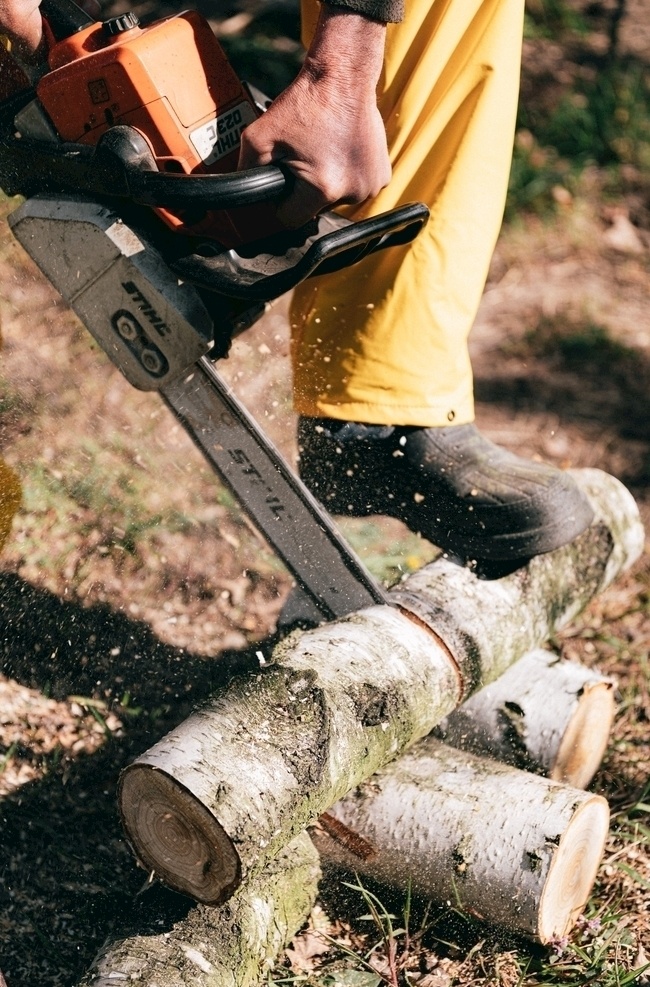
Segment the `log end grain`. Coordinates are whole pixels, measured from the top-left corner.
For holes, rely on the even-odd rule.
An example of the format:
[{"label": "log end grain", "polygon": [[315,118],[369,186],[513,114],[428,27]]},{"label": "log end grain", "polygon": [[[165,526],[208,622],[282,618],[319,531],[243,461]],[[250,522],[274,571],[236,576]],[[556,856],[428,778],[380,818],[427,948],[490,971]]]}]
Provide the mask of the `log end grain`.
[{"label": "log end grain", "polygon": [[123,824],[134,852],[145,868],[171,888],[206,904],[219,904],[230,896],[241,881],[241,864],[233,843],[214,816],[194,795],[163,771],[135,763],[124,771],[120,783],[119,801]]},{"label": "log end grain", "polygon": [[610,679],[586,684],[579,698],[573,715],[562,738],[550,775],[553,780],[564,782],[578,788],[586,788],[597,771],[605,752],[615,713],[614,684]]},{"label": "log end grain", "polygon": [[560,939],[568,933],[583,910],[590,894],[604,850],[609,824],[609,808],[605,798],[595,795],[579,803],[561,838],[551,863],[539,907],[538,926],[538,938],[540,942],[547,943]]},{"label": "log end grain", "polygon": [[497,680],[475,694],[441,723],[436,734],[448,744],[461,750],[496,759],[520,768],[538,773],[577,788],[586,788],[597,770],[605,750],[615,711],[614,681],[576,662],[563,660],[548,650],[536,649],[529,652],[511,667]]}]

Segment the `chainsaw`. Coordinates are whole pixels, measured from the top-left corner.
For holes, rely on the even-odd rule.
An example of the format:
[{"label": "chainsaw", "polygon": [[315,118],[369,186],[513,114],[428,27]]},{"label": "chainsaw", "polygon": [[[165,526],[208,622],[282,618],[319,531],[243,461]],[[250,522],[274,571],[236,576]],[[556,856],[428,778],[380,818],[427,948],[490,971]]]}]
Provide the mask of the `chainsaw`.
[{"label": "chainsaw", "polygon": [[48,45],[47,66],[0,103],[0,185],[6,193],[27,198],[9,217],[11,231],[128,381],[137,388],[157,391],[294,578],[300,598],[296,613],[307,613],[312,623],[328,620],[386,600],[386,596],[311,493],[295,475],[216,370],[215,363],[227,355],[232,339],[262,316],[267,304],[305,279],[341,269],[377,251],[411,242],[427,220],[428,208],[416,202],[356,223],[328,211],[297,231],[280,226],[273,204],[289,187],[292,175],[273,165],[237,172],[240,133],[270,105],[267,98],[237,77],[205,18],[191,10],[142,26],[132,12],[97,22],[70,0],[43,0],[41,8]]}]

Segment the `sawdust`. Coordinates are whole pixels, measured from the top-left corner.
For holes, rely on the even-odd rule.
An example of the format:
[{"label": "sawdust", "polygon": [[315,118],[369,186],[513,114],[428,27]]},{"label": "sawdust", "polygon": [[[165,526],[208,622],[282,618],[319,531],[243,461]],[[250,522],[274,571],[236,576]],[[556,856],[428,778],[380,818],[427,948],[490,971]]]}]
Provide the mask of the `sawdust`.
[{"label": "sawdust", "polygon": [[[24,506],[1,560],[0,784],[3,846],[0,925],[2,968],[9,987],[71,987],[121,912],[130,907],[146,876],[136,868],[116,819],[114,789],[120,767],[183,717],[233,667],[255,658],[256,643],[272,630],[290,579],[218,488],[193,447],[154,396],[133,392],[109,365],[3,230],[0,239],[0,276],[3,337],[0,448],[24,479]],[[614,214],[603,211],[597,175],[552,226],[533,217],[503,233],[471,345],[477,374],[478,422],[487,435],[513,450],[564,466],[598,466],[624,479],[650,524],[649,420],[648,416],[650,248],[646,218],[650,203],[637,188],[617,204],[633,228],[635,249],[608,236]],[[596,666],[619,681],[620,708],[609,749],[593,788],[607,796],[615,814],[612,835],[596,889],[597,908],[620,908],[631,940],[628,967],[650,939],[650,852],[644,834],[617,827],[647,784],[649,752],[650,557],[647,553],[636,569],[604,594],[556,643],[564,655]],[[522,983],[517,958],[526,947],[446,916],[445,934],[430,930],[415,941],[407,969],[420,987]],[[240,342],[224,369],[289,458],[295,454],[287,359],[286,299]],[[528,333],[543,325],[552,334],[595,322],[633,355],[617,364],[615,387],[607,363],[576,365],[561,351],[532,346]],[[358,921],[359,895],[346,897],[338,880],[323,885],[324,926],[340,946],[363,952],[372,934]],[[531,79],[572,77],[561,47],[536,43],[527,48]],[[646,58],[650,50],[645,0],[630,0],[621,36],[629,49]],[[328,955],[315,947],[313,937],[287,955],[295,973],[327,967]],[[188,910],[185,900],[158,890],[160,914],[170,920]],[[221,19],[256,10],[255,4],[231,4]],[[391,523],[384,538],[392,541],[399,530]],[[235,653],[253,643],[251,655]]]}]

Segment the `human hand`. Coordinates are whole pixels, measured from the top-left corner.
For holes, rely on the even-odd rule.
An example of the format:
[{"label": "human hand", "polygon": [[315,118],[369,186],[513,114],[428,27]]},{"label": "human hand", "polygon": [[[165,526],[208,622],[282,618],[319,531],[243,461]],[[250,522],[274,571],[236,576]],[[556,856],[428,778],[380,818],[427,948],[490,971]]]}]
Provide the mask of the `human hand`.
[{"label": "human hand", "polygon": [[278,206],[278,218],[288,227],[299,227],[326,208],[341,204],[357,204],[377,195],[390,179],[391,172],[384,127],[376,103],[376,88],[383,61],[386,25],[323,4],[316,34],[298,77],[271,105],[265,114],[243,131],[239,168],[249,168],[272,163],[283,165],[291,171],[295,179],[292,189]]},{"label": "human hand", "polygon": [[[46,54],[42,18],[40,7],[41,0],[0,0],[0,32],[11,39],[13,52],[19,59],[28,63],[32,63],[44,60]],[[78,6],[93,18],[100,18],[101,8],[98,0],[77,0]]]},{"label": "human hand", "polygon": [[40,12],[40,0],[0,0],[0,32],[9,37],[12,42],[14,52],[18,57],[27,61],[32,61],[40,50],[42,46],[43,38],[42,18]]}]

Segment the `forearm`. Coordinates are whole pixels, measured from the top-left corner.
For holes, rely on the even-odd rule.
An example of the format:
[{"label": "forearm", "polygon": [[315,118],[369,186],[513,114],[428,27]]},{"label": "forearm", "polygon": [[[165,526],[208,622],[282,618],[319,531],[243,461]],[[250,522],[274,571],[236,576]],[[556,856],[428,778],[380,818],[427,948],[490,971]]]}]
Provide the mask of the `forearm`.
[{"label": "forearm", "polygon": [[323,3],[314,35],[303,64],[302,74],[319,91],[329,96],[331,90],[335,90],[337,99],[356,100],[371,97],[375,101],[375,91],[382,70],[386,35],[386,24],[350,11],[336,4]]},{"label": "forearm", "polygon": [[322,210],[340,204],[357,204],[375,196],[389,182],[391,169],[386,144],[386,134],[377,106],[376,90],[383,67],[386,24],[332,4],[322,4],[316,29],[302,68],[295,80],[271,105],[267,112],[243,131],[240,167],[247,168],[278,162],[294,174],[293,190],[278,207],[278,216],[288,227],[301,225]]}]

